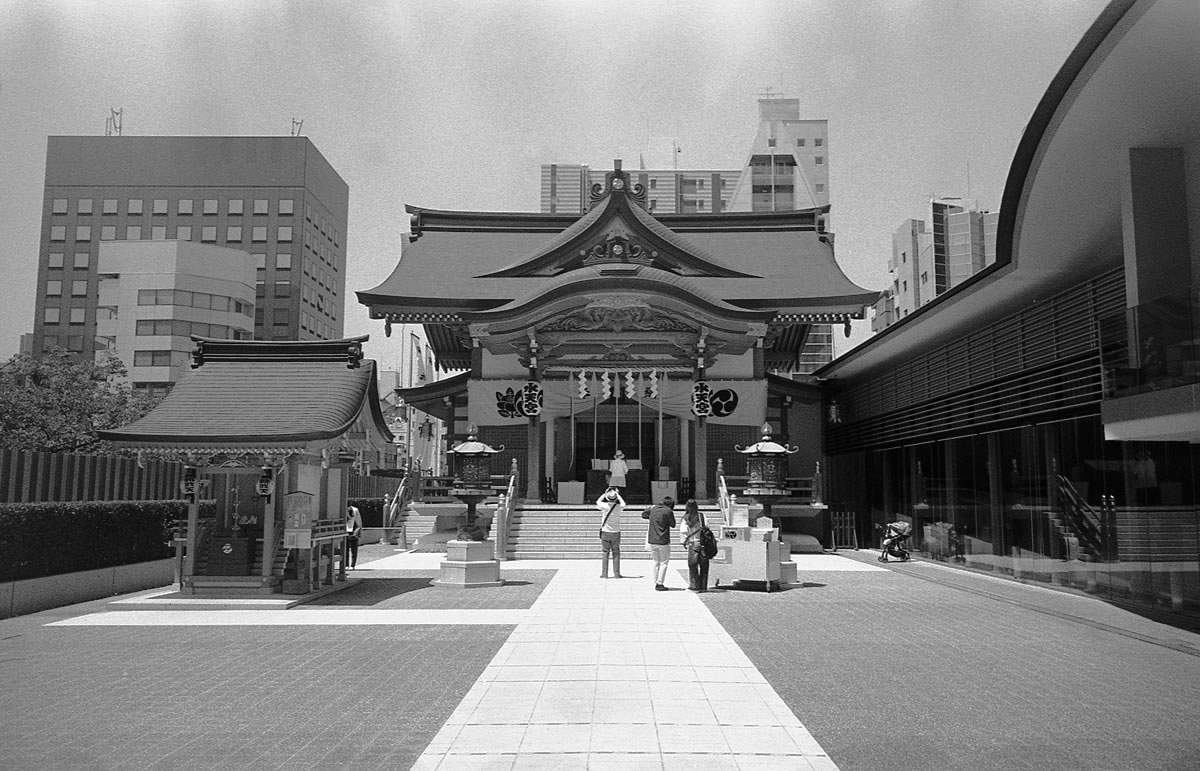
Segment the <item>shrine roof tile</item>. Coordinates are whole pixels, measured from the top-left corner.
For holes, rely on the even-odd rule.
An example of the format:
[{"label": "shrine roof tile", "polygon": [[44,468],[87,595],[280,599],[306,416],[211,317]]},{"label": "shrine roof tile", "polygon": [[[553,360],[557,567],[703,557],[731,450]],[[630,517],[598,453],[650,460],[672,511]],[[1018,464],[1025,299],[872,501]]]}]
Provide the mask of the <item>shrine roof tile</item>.
[{"label": "shrine roof tile", "polygon": [[379,411],[374,361],[364,360],[358,368],[348,368],[344,361],[213,361],[189,372],[148,415],[124,427],[100,433],[102,439],[119,442],[166,442],[208,444],[215,442],[297,442],[334,438],[348,431],[366,404],[377,428],[390,440],[390,435]]}]

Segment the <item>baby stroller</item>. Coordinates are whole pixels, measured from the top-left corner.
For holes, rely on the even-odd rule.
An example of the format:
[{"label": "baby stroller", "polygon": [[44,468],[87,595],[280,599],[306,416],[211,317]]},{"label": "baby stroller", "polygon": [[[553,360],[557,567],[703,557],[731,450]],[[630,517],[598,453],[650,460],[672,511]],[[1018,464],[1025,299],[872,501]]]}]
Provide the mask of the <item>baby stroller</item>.
[{"label": "baby stroller", "polygon": [[910,554],[902,545],[911,536],[912,525],[906,521],[897,520],[886,525],[883,529],[884,531],[879,561],[888,562],[889,555],[899,561],[904,562],[910,560]]}]

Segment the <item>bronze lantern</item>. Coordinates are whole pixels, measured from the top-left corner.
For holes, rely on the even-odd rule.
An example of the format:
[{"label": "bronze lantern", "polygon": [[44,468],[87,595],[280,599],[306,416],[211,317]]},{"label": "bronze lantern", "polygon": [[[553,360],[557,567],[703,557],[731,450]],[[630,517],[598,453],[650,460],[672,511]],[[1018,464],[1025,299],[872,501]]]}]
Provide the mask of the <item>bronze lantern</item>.
[{"label": "bronze lantern", "polygon": [[762,427],[763,437],[757,442],[746,447],[735,446],[735,450],[746,456],[748,485],[744,492],[749,496],[783,496],[787,494],[786,486],[787,456],[798,452],[798,447],[780,444],[771,439],[769,423],[764,423]]}]

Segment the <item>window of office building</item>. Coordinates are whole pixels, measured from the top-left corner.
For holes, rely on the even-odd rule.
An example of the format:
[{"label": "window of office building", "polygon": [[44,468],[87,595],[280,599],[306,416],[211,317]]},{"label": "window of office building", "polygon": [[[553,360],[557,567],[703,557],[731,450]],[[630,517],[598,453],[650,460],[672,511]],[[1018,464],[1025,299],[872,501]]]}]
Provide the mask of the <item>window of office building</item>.
[{"label": "window of office building", "polygon": [[275,266],[276,270],[290,270],[291,266],[291,253],[277,253],[275,259]]},{"label": "window of office building", "polygon": [[101,235],[100,237],[102,241],[108,241],[115,240],[116,236],[116,226],[112,225],[106,225],[101,227]]},{"label": "window of office building", "polygon": [[806,145],[806,139],[804,138],[797,138],[796,143],[798,147],[805,147]]},{"label": "window of office building", "polygon": [[191,199],[182,199],[178,201],[177,213],[180,215],[192,215],[194,210],[194,201]]},{"label": "window of office building", "polygon": [[251,256],[258,270],[265,270],[267,255],[266,253],[253,253]]},{"label": "window of office building", "polygon": [[281,226],[277,228],[277,242],[284,243],[291,242],[292,238],[293,228],[290,226]]},{"label": "window of office building", "polygon": [[179,226],[176,231],[176,240],[186,241],[190,241],[192,237],[192,226]]},{"label": "window of office building", "polygon": [[72,296],[86,296],[87,294],[88,282],[85,280],[76,280],[72,282]]},{"label": "window of office building", "polygon": [[815,147],[819,147],[823,146],[823,138],[814,138],[814,145]]},{"label": "window of office building", "polygon": [[126,232],[126,240],[141,240],[141,226],[132,225],[127,227]]},{"label": "window of office building", "polygon": [[269,203],[268,199],[254,199],[253,206],[253,214],[258,215],[265,215],[269,214]]},{"label": "window of office building", "polygon": [[243,240],[242,227],[240,226],[231,226],[227,228],[226,242],[240,242]]},{"label": "window of office building", "polygon": [[74,255],[74,259],[73,264],[75,269],[87,269],[89,262],[89,252],[76,252]]},{"label": "window of office building", "polygon": [[78,215],[91,215],[93,212],[93,200],[89,198],[78,199],[76,211]]},{"label": "window of office building", "polygon": [[282,216],[290,216],[294,214],[294,199],[280,199],[278,203],[278,213]]},{"label": "window of office building", "polygon": [[202,211],[204,215],[216,215],[218,212],[218,205],[219,203],[217,199],[203,199]]},{"label": "window of office building", "polygon": [[168,199],[153,199],[152,204],[152,215],[164,215],[168,214]]},{"label": "window of office building", "polygon": [[79,307],[70,309],[70,319],[69,323],[72,325],[83,325],[85,322],[86,309]]},{"label": "window of office building", "polygon": [[291,282],[287,281],[276,281],[274,287],[274,296],[280,298],[287,298],[291,296]]},{"label": "window of office building", "polygon": [[83,348],[83,336],[79,335],[70,335],[67,340],[67,347],[70,352],[82,352]]},{"label": "window of office building", "polygon": [[817,193],[825,193],[825,185],[820,183],[815,184],[815,189]]},{"label": "window of office building", "polygon": [[116,215],[118,212],[118,203],[117,199],[105,198],[102,202],[102,213],[105,215]]},{"label": "window of office building", "polygon": [[165,240],[167,237],[167,230],[166,226],[153,226],[151,229],[151,238],[154,240]]},{"label": "window of office building", "polygon": [[822,156],[816,156],[815,155],[814,160],[815,165],[823,165],[824,163],[824,157]]},{"label": "window of office building", "polygon": [[48,258],[48,267],[52,269],[60,269],[64,267],[64,253],[49,253]]},{"label": "window of office building", "polygon": [[47,307],[44,309],[43,322],[47,324],[58,324],[60,321],[60,308],[56,307]]},{"label": "window of office building", "polygon": [[264,226],[254,226],[252,229],[252,241],[257,243],[266,242],[267,240],[267,228]]},{"label": "window of office building", "polygon": [[275,308],[273,311],[273,319],[272,317],[273,324],[277,326],[282,325],[287,325],[289,321],[289,311],[285,308]]},{"label": "window of office building", "polygon": [[76,226],[75,241],[89,241],[91,238],[91,226],[82,225]]},{"label": "window of office building", "polygon": [[43,339],[43,351],[48,351],[58,347],[59,345],[59,335],[45,335]]},{"label": "window of office building", "polygon": [[64,215],[68,213],[68,200],[64,198],[57,198],[52,200],[52,214],[62,214]]},{"label": "window of office building", "polygon": [[265,297],[265,281],[256,281],[256,297],[261,298]]},{"label": "window of office building", "polygon": [[236,216],[244,214],[244,199],[230,199],[227,203],[227,214]]},{"label": "window of office building", "polygon": [[50,233],[50,241],[65,241],[66,227],[61,225],[51,226]]},{"label": "window of office building", "polygon": [[216,238],[217,228],[214,226],[202,226],[201,241],[204,242],[215,242]]},{"label": "window of office building", "polygon": [[143,215],[143,199],[129,199],[127,203],[128,213],[130,215]]},{"label": "window of office building", "polygon": [[144,350],[134,352],[134,366],[142,367],[155,366],[169,366],[171,362],[171,356],[172,352],[169,350]]}]

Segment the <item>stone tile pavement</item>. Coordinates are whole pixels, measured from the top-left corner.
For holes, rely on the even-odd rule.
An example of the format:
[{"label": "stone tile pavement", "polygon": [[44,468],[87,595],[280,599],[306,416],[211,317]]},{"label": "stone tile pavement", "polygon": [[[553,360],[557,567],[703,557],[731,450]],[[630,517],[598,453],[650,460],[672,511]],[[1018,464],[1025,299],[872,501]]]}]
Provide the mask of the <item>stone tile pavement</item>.
[{"label": "stone tile pavement", "polygon": [[460,590],[429,586],[441,554],[400,554],[383,545],[362,548],[356,586],[289,610],[222,608],[187,610],[154,599],[170,589],[0,621],[0,768],[690,768],[995,769],[1193,768],[1200,749],[1200,636],[1146,620],[1095,600],[916,562],[887,568],[873,564],[873,553],[798,556],[802,584],[777,593],[719,589],[700,596],[684,591],[685,576],[671,575],[672,592],[651,592],[648,563],[631,562],[636,578],[600,580],[596,562],[505,562],[506,588]]}]

